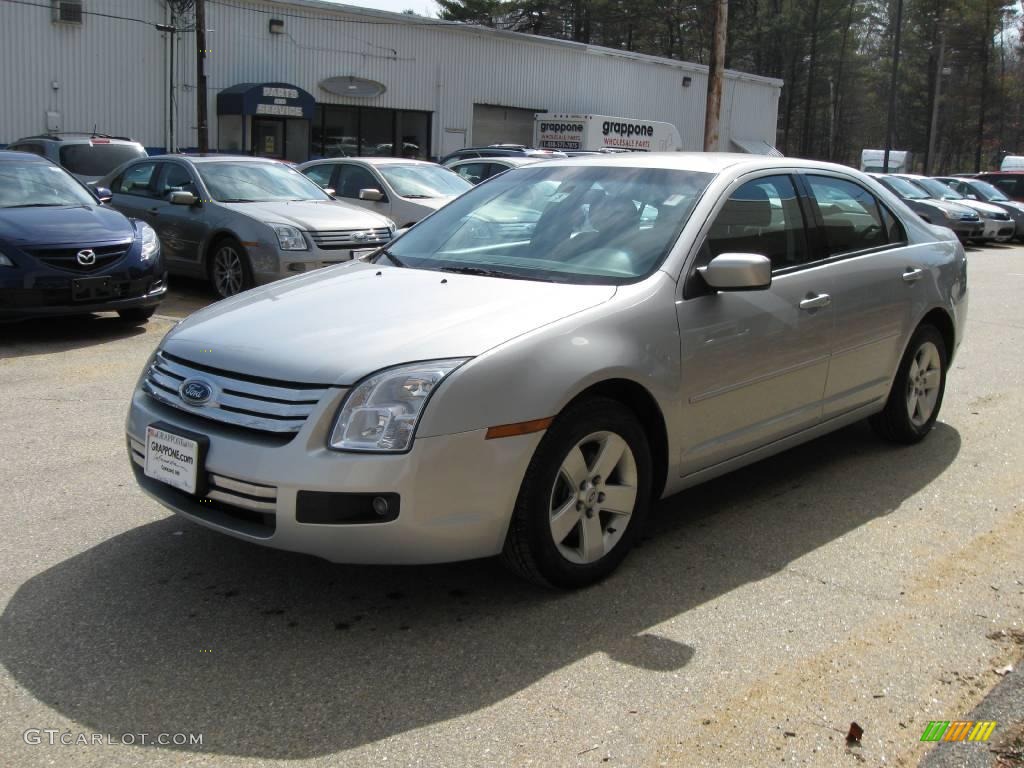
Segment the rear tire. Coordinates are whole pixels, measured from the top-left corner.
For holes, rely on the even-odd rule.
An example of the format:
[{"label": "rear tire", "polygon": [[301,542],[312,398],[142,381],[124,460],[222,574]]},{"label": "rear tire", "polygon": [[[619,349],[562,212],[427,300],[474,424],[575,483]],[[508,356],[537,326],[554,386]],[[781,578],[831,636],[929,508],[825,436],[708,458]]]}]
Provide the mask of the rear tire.
[{"label": "rear tire", "polygon": [[208,271],[210,281],[216,294],[221,298],[228,298],[255,286],[249,258],[242,245],[234,237],[223,237],[216,242],[210,252]]},{"label": "rear tire", "polygon": [[895,378],[884,410],[870,418],[870,423],[879,435],[890,441],[905,444],[913,444],[922,441],[932,429],[940,411],[945,388],[948,356],[944,339],[938,329],[929,324],[922,324],[915,332],[904,354]]},{"label": "rear tire", "polygon": [[619,402],[602,396],[577,402],[557,417],[539,444],[524,477],[511,520],[502,555],[503,562],[518,575],[541,585],[570,589],[590,585],[606,577],[622,562],[642,529],[650,501],[651,483],[651,457],[646,435],[633,413]]},{"label": "rear tire", "polygon": [[139,324],[144,324],[152,317],[156,310],[156,306],[152,307],[138,307],[118,310],[118,314],[121,319],[127,322]]}]

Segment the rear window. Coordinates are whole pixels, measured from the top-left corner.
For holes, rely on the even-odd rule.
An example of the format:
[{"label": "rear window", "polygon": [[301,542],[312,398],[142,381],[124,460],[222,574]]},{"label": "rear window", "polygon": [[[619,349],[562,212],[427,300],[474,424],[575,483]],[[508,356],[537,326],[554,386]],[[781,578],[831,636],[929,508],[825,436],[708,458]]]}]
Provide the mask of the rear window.
[{"label": "rear window", "polygon": [[139,146],[130,144],[71,144],[60,148],[60,164],[72,173],[85,176],[103,176],[128,161],[147,156],[146,152]]}]

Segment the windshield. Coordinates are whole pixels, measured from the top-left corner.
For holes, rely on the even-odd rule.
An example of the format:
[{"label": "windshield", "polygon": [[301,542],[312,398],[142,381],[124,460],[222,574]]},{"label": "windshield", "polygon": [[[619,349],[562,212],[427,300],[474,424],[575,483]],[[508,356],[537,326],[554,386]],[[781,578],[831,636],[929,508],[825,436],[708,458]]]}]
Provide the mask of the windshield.
[{"label": "windshield", "polygon": [[220,202],[281,202],[331,199],[322,189],[297,170],[275,162],[219,162],[195,163],[199,174],[214,199]]},{"label": "windshield", "polygon": [[879,180],[899,196],[905,199],[928,199],[929,195],[919,187],[907,180],[897,177],[886,177]]},{"label": "windshield", "polygon": [[0,208],[35,207],[50,207],[70,205],[97,205],[98,201],[77,181],[58,166],[45,162],[8,162],[0,163]]},{"label": "windshield", "polygon": [[968,187],[981,196],[984,200],[994,202],[1006,202],[1011,200],[1003,192],[994,186],[986,182],[978,180],[964,181],[967,187]]},{"label": "windshield", "polygon": [[381,165],[376,167],[399,196],[410,198],[431,198],[456,196],[471,188],[471,184],[455,173],[439,166],[423,165]]},{"label": "windshield", "polygon": [[508,171],[474,188],[409,231],[380,255],[399,266],[495,276],[574,283],[624,284],[651,274],[662,262],[714,174],[675,170],[587,165],[562,167],[532,166]]},{"label": "windshield", "polygon": [[128,161],[147,156],[145,150],[135,144],[70,144],[61,147],[59,155],[61,165],[72,173],[83,176],[102,177]]},{"label": "windshield", "polygon": [[962,200],[964,197],[938,180],[927,178],[915,178],[912,182],[926,190],[931,198],[946,200]]}]

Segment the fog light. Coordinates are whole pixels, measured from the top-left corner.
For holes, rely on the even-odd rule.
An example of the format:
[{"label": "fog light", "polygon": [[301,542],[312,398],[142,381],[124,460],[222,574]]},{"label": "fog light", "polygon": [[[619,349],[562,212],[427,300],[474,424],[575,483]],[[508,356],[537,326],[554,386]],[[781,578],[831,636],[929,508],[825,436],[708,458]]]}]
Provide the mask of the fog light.
[{"label": "fog light", "polygon": [[306,263],[289,263],[288,270],[292,272],[304,272],[306,269]]},{"label": "fog light", "polygon": [[375,513],[381,517],[386,517],[389,513],[389,504],[388,500],[380,496],[376,496],[372,501],[372,506]]}]

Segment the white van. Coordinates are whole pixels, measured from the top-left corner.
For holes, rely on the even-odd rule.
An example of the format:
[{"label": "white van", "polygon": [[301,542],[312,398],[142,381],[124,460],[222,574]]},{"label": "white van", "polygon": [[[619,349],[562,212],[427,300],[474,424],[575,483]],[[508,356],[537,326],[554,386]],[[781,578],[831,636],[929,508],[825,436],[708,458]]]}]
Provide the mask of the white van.
[{"label": "white van", "polygon": [[867,173],[908,173],[911,161],[911,152],[905,151],[889,150],[888,170],[883,169],[885,150],[873,149],[863,149],[860,170]]},{"label": "white van", "polygon": [[655,152],[682,151],[682,142],[676,126],[663,122],[589,114],[580,115],[537,113],[535,117],[534,134],[534,147],[557,150],[586,150],[619,149]]},{"label": "white van", "polygon": [[1001,171],[1017,171],[1024,170],[1024,156],[1010,155],[1006,155],[1002,160],[1000,168]]}]

